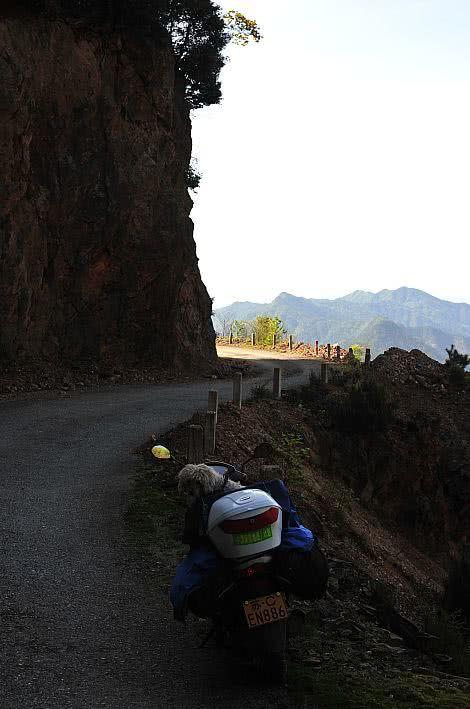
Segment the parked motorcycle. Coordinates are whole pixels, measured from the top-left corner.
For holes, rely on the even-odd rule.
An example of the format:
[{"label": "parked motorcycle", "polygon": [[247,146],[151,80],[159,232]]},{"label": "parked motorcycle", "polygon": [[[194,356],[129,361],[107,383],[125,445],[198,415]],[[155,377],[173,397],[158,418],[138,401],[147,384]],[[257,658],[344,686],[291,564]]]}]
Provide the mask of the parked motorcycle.
[{"label": "parked motorcycle", "polygon": [[[202,498],[208,509],[206,534],[212,545],[226,562],[227,573],[224,577],[225,582],[214,595],[204,594],[204,603],[213,606],[205,613],[213,619],[213,628],[210,634],[215,636],[218,643],[230,646],[237,655],[249,661],[259,676],[276,684],[284,684],[286,675],[286,634],[289,611],[289,583],[276,575],[273,553],[281,543],[282,519],[282,506],[265,490],[247,487],[221,493],[214,499]],[[244,466],[252,460],[268,457],[273,451],[268,444],[260,444],[240,470],[224,462],[208,461],[206,465],[227,480],[242,481],[246,478]],[[191,597],[188,606],[192,608]]]}]

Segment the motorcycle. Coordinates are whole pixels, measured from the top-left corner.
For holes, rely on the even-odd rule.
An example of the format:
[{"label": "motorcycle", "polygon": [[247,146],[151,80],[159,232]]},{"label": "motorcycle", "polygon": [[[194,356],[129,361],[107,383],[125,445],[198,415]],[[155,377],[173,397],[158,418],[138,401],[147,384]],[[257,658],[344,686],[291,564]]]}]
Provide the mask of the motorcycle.
[{"label": "motorcycle", "polygon": [[[275,684],[284,684],[286,676],[287,623],[289,615],[289,583],[275,574],[274,551],[280,546],[283,517],[281,505],[264,489],[245,487],[216,494],[215,499],[201,498],[207,510],[206,536],[221,558],[225,560],[228,571],[214,596],[203,593],[205,604],[209,603],[213,626],[203,645],[214,635],[218,645],[229,646],[236,655],[249,662],[259,676]],[[243,469],[250,461],[268,457],[273,449],[267,444],[261,444],[239,470],[231,464],[217,461],[207,461],[207,465],[226,480],[243,481],[247,478]],[[188,605],[191,610],[191,596]]]}]

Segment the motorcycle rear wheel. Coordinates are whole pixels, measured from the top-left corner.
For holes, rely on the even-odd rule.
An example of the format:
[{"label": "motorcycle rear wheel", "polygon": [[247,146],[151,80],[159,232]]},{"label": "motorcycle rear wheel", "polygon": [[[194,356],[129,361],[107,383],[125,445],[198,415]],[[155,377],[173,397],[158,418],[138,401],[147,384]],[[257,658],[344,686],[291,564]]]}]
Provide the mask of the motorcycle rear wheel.
[{"label": "motorcycle rear wheel", "polygon": [[257,664],[265,680],[271,684],[277,686],[281,686],[286,683],[287,673],[287,668],[286,653],[281,651],[282,652],[274,652],[265,654],[257,658]]},{"label": "motorcycle rear wheel", "polygon": [[263,679],[271,684],[279,686],[284,684],[286,680],[287,668],[286,658],[287,646],[287,625],[286,621],[282,621],[261,627],[254,631],[249,629],[250,637],[253,641],[252,650],[256,665]]}]

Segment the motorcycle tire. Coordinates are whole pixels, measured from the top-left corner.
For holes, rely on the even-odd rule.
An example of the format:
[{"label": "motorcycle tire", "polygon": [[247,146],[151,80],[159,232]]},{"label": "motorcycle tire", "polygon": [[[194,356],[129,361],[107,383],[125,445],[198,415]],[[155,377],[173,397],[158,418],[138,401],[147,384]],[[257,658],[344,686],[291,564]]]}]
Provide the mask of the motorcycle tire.
[{"label": "motorcycle tire", "polygon": [[285,620],[281,622],[262,627],[253,633],[253,631],[249,631],[254,642],[252,646],[253,655],[255,659],[255,663],[264,681],[277,686],[284,684],[286,680],[287,668],[286,658],[287,646],[287,624]]},{"label": "motorcycle tire", "polygon": [[276,686],[282,686],[286,683],[287,673],[287,668],[286,653],[285,652],[278,652],[268,653],[258,658],[259,667],[266,682]]}]

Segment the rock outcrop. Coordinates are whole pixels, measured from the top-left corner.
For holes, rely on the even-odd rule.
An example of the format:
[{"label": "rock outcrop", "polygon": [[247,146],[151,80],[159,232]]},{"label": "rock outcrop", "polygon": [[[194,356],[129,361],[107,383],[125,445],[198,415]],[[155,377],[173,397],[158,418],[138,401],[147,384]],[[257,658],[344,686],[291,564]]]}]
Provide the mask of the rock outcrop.
[{"label": "rock outcrop", "polygon": [[172,49],[144,38],[94,31],[60,21],[24,17],[0,19],[0,311],[0,356],[9,359],[52,358],[58,361],[86,359],[134,364],[141,362],[188,367],[215,359],[214,335],[211,320],[211,302],[200,277],[189,215],[192,205],[186,186],[186,175],[191,153],[191,126],[183,88],[175,72]]}]

